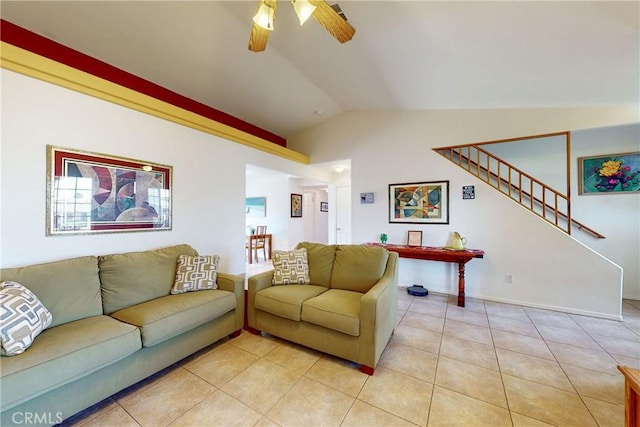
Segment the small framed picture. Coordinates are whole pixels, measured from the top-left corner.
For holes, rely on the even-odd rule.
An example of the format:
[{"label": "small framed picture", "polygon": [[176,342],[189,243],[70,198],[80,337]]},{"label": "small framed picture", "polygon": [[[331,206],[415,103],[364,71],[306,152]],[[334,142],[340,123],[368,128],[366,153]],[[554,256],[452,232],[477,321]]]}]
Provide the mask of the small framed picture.
[{"label": "small framed picture", "polygon": [[323,212],[328,212],[328,202],[320,202],[320,211]]},{"label": "small framed picture", "polygon": [[422,231],[416,230],[409,230],[408,233],[407,245],[410,246],[422,246]]},{"label": "small framed picture", "polygon": [[300,194],[291,194],[291,217],[302,217],[302,195]]},{"label": "small framed picture", "polygon": [[360,200],[361,204],[370,204],[374,203],[374,193],[372,192],[369,192],[365,193],[360,193]]}]

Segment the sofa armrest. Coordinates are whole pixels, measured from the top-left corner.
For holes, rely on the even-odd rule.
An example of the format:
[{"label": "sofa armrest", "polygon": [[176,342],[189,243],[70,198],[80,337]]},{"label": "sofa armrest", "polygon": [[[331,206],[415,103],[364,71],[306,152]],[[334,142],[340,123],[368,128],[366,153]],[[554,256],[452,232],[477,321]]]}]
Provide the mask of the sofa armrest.
[{"label": "sofa armrest", "polygon": [[244,304],[244,276],[218,272],[216,281],[219,289],[228,291],[234,293],[236,299],[235,322],[236,330],[240,331],[243,327],[244,319],[244,312],[246,308]]},{"label": "sofa armrest", "polygon": [[391,336],[396,326],[398,274],[398,253],[390,252],[385,272],[379,281],[361,299],[360,330],[360,337],[362,341],[360,347],[360,361],[368,366],[375,367]]},{"label": "sofa armrest", "polygon": [[247,324],[252,328],[256,328],[255,315],[255,297],[256,293],[263,289],[265,289],[272,286],[273,269],[252,276],[248,278],[247,291]]}]

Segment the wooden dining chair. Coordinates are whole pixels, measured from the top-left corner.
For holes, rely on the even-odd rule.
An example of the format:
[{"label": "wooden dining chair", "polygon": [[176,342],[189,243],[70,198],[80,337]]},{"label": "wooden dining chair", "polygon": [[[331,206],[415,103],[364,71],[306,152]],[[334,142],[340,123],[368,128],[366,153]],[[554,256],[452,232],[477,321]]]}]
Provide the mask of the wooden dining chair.
[{"label": "wooden dining chair", "polygon": [[250,245],[246,245],[247,249],[254,252],[256,261],[259,261],[258,254],[258,249],[263,249],[263,255],[265,262],[266,260],[266,252],[265,245],[267,225],[263,226],[257,226],[255,234],[256,238],[252,240],[252,247],[247,247]]}]

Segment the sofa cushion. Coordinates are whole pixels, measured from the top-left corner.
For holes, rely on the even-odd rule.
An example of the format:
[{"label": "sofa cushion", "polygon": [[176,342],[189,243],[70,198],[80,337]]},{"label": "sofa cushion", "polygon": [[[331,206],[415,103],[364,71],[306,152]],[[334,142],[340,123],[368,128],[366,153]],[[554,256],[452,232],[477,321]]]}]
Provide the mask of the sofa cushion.
[{"label": "sofa cushion", "polygon": [[302,248],[289,251],[273,250],[272,261],[274,268],[272,278],[272,285],[309,284],[309,268],[306,249]]},{"label": "sofa cushion", "polygon": [[295,248],[307,248],[308,258],[310,283],[319,286],[330,287],[333,266],[335,258],[337,246],[335,245],[327,245],[318,243],[306,242],[301,242]]},{"label": "sofa cushion", "polygon": [[52,315],[34,294],[19,283],[8,281],[1,281],[0,286],[0,327],[0,354],[10,356],[22,353],[31,345],[35,337],[41,333],[52,322]]},{"label": "sofa cushion", "polygon": [[169,247],[148,251],[106,255],[99,257],[100,278],[104,313],[109,314],[126,307],[134,305],[160,297],[168,296],[175,280],[177,261],[178,256],[183,255],[196,256],[197,252],[190,245],[177,245]]},{"label": "sofa cushion", "polygon": [[191,292],[174,295],[170,295],[132,306],[112,313],[112,317],[140,328],[143,346],[148,347],[155,345],[183,333],[232,311],[236,308],[236,299],[234,293],[222,290],[207,290],[199,292]]},{"label": "sofa cushion", "polygon": [[101,315],[86,318],[48,329],[37,337],[30,348],[20,355],[2,359],[2,407],[11,407],[20,402],[31,398],[79,378],[124,358],[141,348],[140,332],[135,327],[118,321],[108,316]]},{"label": "sofa cushion", "polygon": [[48,263],[40,264],[17,268],[11,268],[0,270],[0,280],[9,280],[17,282],[23,285],[35,294],[53,316],[51,327],[88,317],[103,314],[101,296],[97,257],[87,256]]},{"label": "sofa cushion", "polygon": [[360,310],[362,293],[338,289],[331,289],[326,292],[318,296],[305,301],[303,305],[301,318],[303,321],[351,335],[356,337],[360,335]]},{"label": "sofa cushion", "polygon": [[258,292],[255,297],[255,306],[257,310],[261,310],[288,319],[298,321],[301,319],[302,304],[307,300],[326,292],[329,288],[313,285],[290,285],[286,286],[272,286],[264,289]]},{"label": "sofa cushion", "polygon": [[336,256],[331,279],[331,288],[349,290],[357,292],[365,293],[374,285],[378,282],[385,272],[389,254],[387,250],[381,247],[361,245],[339,245],[336,251]]},{"label": "sofa cushion", "polygon": [[219,261],[220,257],[218,255],[200,256],[179,255],[177,262],[177,268],[175,281],[170,294],[177,294],[186,292],[213,289],[217,289],[217,285],[216,281]]}]

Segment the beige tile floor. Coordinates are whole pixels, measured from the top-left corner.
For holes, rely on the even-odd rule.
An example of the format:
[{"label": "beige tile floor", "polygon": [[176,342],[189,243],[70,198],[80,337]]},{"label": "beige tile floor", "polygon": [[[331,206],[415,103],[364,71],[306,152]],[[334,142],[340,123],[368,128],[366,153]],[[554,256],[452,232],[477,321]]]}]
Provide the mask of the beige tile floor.
[{"label": "beige tile floor", "polygon": [[[623,364],[640,368],[640,301],[623,301],[625,321],[621,322],[479,300],[469,299],[465,309],[458,308],[453,297],[434,294],[424,297],[412,297],[399,287],[398,302],[398,326],[372,377],[362,374],[354,364],[268,336],[255,336],[245,332],[235,339],[226,339],[93,407],[68,421],[68,425],[87,426],[386,426],[624,426],[624,379],[615,366]],[[259,272],[260,266],[253,265],[248,274]]]}]

